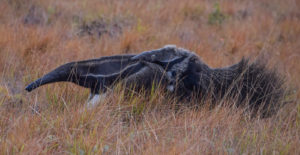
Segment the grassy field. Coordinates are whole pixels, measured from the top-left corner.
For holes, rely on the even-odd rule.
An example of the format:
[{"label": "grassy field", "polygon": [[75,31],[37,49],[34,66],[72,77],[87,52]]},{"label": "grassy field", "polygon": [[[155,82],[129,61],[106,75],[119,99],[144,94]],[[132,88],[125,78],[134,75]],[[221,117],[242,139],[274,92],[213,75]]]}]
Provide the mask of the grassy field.
[{"label": "grassy field", "polygon": [[[100,154],[104,153],[113,154],[300,154],[300,63],[300,2],[296,0],[222,0],[218,1],[182,0],[64,0],[0,0],[0,154],[13,154],[17,153],[28,154]],[[243,57],[255,58],[261,56],[268,59],[268,66],[274,68],[285,77],[288,94],[284,97],[287,104],[271,117],[265,119],[251,118],[243,114],[243,109],[218,106],[212,110],[206,107],[195,109],[184,106],[174,108],[173,100],[164,97],[159,89],[148,96],[137,94],[130,98],[124,97],[124,89],[117,90],[110,95],[94,109],[88,110],[84,107],[90,91],[70,83],[59,83],[44,86],[30,93],[24,91],[26,85],[58,66],[67,62],[117,54],[134,53],[159,48],[167,44],[175,44],[195,52],[208,64],[213,67],[223,67],[237,62]]]}]

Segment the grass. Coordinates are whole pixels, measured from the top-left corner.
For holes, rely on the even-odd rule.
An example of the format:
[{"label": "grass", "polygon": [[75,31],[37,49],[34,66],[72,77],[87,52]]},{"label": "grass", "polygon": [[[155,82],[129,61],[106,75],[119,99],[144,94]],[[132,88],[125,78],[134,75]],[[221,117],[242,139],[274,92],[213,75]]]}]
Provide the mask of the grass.
[{"label": "grass", "polygon": [[[300,94],[298,90],[300,85],[300,66],[297,61],[300,57],[299,49],[300,41],[300,3],[293,0],[282,1],[278,0],[272,1],[261,0],[247,1],[201,1],[193,0],[183,1],[177,0],[165,1],[161,0],[121,1],[117,0],[105,1],[91,0],[87,1],[77,0],[54,1],[44,0],[29,0],[26,4],[19,0],[1,0],[0,5],[1,11],[6,13],[0,14],[0,154],[34,154],[94,154],[98,153],[123,154],[300,154]],[[198,108],[189,108],[184,105],[174,107],[174,101],[161,94],[160,90],[152,90],[151,97],[143,94],[134,94],[128,97],[124,96],[125,89],[117,89],[95,108],[87,111],[85,106],[88,95],[88,90],[69,83],[59,83],[44,86],[30,93],[24,91],[25,85],[58,66],[67,62],[117,54],[134,53],[162,47],[166,44],[175,44],[195,52],[212,67],[220,67],[230,65],[237,62],[243,57],[255,57],[263,55],[269,59],[269,66],[277,69],[279,73],[285,76],[290,94],[285,99],[290,102],[276,114],[267,119],[251,118],[243,114],[243,110],[225,106],[218,106],[213,109],[205,106]],[[97,37],[87,35],[81,36],[77,34],[80,23],[95,21],[102,18],[111,21],[121,22],[122,31],[114,36],[105,34]],[[40,14],[46,14],[38,23],[24,24],[24,19],[32,6],[39,8]]]}]

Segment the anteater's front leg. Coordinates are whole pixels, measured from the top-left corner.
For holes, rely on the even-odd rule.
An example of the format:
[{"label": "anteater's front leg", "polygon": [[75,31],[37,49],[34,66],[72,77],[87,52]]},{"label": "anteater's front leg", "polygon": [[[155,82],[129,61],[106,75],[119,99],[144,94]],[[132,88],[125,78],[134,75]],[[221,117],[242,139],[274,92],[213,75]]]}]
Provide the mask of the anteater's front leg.
[{"label": "anteater's front leg", "polygon": [[88,106],[91,107],[95,106],[98,103],[105,98],[106,94],[107,88],[113,88],[113,85],[120,81],[124,82],[126,87],[128,88],[132,88],[133,84],[136,88],[151,88],[153,82],[161,82],[161,81],[163,77],[163,69],[158,65],[150,63],[138,62],[128,66],[122,70],[118,73],[110,74],[112,75],[89,74],[83,75],[79,77],[78,81],[80,84],[85,86],[91,88],[91,92],[90,96],[88,100]]}]

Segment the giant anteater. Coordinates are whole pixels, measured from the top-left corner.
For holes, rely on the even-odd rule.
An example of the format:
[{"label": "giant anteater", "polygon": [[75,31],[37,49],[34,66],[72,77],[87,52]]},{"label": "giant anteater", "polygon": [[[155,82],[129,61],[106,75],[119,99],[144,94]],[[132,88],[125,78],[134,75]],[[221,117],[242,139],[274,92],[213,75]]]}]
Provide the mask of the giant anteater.
[{"label": "giant anteater", "polygon": [[267,115],[278,108],[284,93],[283,80],[277,72],[266,68],[264,64],[257,61],[251,63],[247,60],[243,59],[238,63],[228,67],[220,68],[212,68],[207,65],[194,53],[188,50],[171,45],[162,48],[150,51],[146,51],[136,55],[120,55],[70,63],[65,64],[59,67],[27,86],[25,90],[30,91],[42,85],[49,83],[63,81],[69,81],[91,89],[91,97],[92,105],[99,101],[99,94],[106,92],[107,87],[113,87],[116,81],[125,81],[130,85],[134,84],[138,87],[147,89],[151,88],[152,82],[159,83],[166,86],[167,90],[175,95],[181,100],[194,96],[203,100],[211,96],[214,103],[224,99],[235,99],[234,105],[239,106],[244,105],[255,111],[261,111],[263,115]]}]

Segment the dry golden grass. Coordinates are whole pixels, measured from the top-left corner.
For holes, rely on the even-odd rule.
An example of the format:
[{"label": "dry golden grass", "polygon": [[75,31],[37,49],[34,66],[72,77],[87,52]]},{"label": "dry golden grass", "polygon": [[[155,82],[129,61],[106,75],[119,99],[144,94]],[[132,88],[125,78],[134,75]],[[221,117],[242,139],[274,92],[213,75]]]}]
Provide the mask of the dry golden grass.
[{"label": "dry golden grass", "polygon": [[[0,5],[0,85],[0,154],[12,154],[16,153],[29,154],[66,154],[70,153],[79,154],[109,153],[114,154],[300,154],[300,94],[298,90],[300,85],[300,9],[300,1],[292,0],[256,0],[252,1],[228,0],[214,1],[182,0],[134,0],[130,1],[112,0],[52,0],[31,0],[24,2],[20,0],[1,0]],[[259,55],[263,55],[269,59],[270,66],[274,66],[280,73],[286,77],[289,94],[285,100],[290,102],[275,115],[267,119],[250,118],[242,113],[243,109],[237,109],[219,106],[211,110],[206,107],[195,109],[182,106],[174,107],[173,101],[162,96],[158,91],[147,97],[138,94],[131,98],[125,100],[122,89],[109,95],[107,99],[94,109],[88,111],[84,108],[89,91],[72,84],[61,83],[44,86],[31,93],[24,92],[25,85],[46,73],[52,69],[66,62],[124,53],[135,53],[161,47],[166,44],[173,44],[194,51],[206,62],[211,66],[218,67],[229,65],[238,62],[243,56],[255,58]],[[83,22],[87,23],[104,17],[109,21],[125,21],[127,25],[123,27],[122,32],[114,36],[105,34],[100,37],[77,35],[78,27]],[[24,24],[24,20],[29,10],[33,5],[40,9],[44,16],[39,24]]]}]

